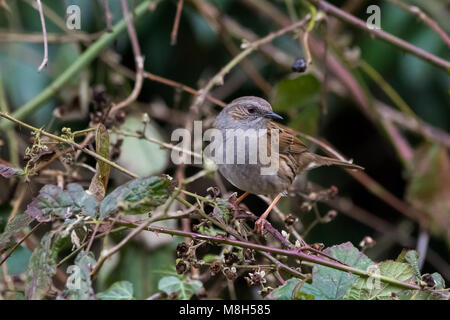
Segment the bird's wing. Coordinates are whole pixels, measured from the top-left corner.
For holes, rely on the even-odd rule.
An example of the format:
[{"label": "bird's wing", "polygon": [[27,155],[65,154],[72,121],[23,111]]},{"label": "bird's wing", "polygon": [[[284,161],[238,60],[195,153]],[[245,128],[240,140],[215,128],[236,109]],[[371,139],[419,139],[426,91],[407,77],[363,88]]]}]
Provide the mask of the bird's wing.
[{"label": "bird's wing", "polygon": [[279,149],[280,153],[295,154],[299,154],[307,151],[307,147],[297,136],[296,131],[290,128],[274,122],[268,120],[267,127],[269,136],[271,129],[279,130]]}]

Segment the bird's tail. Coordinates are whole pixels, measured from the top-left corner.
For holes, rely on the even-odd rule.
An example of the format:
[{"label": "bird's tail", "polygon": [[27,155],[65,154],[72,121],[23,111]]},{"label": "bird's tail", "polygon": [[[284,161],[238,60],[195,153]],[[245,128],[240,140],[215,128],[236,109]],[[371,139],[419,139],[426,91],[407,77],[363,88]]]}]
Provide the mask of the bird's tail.
[{"label": "bird's tail", "polygon": [[331,158],[318,155],[315,155],[315,159],[314,159],[317,165],[318,166],[322,166],[327,165],[325,166],[336,165],[341,166],[347,169],[365,170],[362,166],[357,165],[350,162],[347,162]]}]

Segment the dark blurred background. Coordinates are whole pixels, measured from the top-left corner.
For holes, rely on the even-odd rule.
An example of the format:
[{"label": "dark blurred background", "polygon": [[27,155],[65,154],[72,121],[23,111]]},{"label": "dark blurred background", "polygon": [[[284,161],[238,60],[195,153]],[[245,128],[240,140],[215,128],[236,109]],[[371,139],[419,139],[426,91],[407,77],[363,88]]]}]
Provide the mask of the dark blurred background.
[{"label": "dark blurred background", "polygon": [[[404,200],[412,178],[386,134],[373,121],[369,120],[349,95],[326,94],[327,112],[323,114],[321,105],[323,83],[316,75],[327,71],[321,58],[313,55],[313,63],[306,75],[292,73],[288,65],[280,65],[260,52],[255,52],[248,58],[267,85],[264,90],[248,77],[240,65],[227,75],[224,86],[215,88],[210,94],[226,102],[247,94],[264,97],[273,103],[274,109],[285,116],[284,123],[296,129],[325,139],[345,155],[366,168],[365,172],[397,197]],[[445,132],[450,132],[449,76],[446,72],[346,24],[330,18],[328,30],[321,24],[314,29],[314,36],[322,40],[326,35],[331,39],[328,48],[332,53],[339,52],[351,72],[372,97],[394,108],[394,104],[373,80],[353,63],[362,59],[376,70],[397,91],[420,120]],[[147,71],[198,89],[235,55],[229,52],[230,45],[239,48],[242,39],[211,25],[192,1],[186,1],[182,12],[176,45],[172,46],[170,40],[177,0],[156,1],[156,9],[136,22],[136,28]],[[38,13],[27,0],[6,1],[8,8],[0,7],[0,71],[6,98],[11,111],[17,110],[44,89],[79,57],[90,43],[71,39],[52,19],[46,19],[47,33],[61,36],[63,40],[49,43],[49,64],[40,74],[36,70],[42,60],[43,44],[17,35],[23,34],[40,35],[41,27]],[[325,188],[337,185],[340,195],[396,229],[397,234],[389,236],[339,210],[336,219],[330,223],[318,224],[306,237],[308,243],[320,242],[328,246],[351,241],[356,247],[365,236],[372,236],[378,244],[365,252],[373,260],[395,259],[403,247],[399,238],[413,239],[409,246],[414,249],[420,232],[418,225],[381,200],[341,169],[330,167],[311,171],[307,179]],[[82,129],[88,126],[92,89],[101,84],[112,101],[118,101],[127,96],[134,84],[117,69],[98,58],[47,103],[24,121],[56,133],[63,127]],[[136,296],[143,299],[155,291],[157,282],[169,269],[173,271],[175,242],[162,243],[144,236],[129,244],[101,273],[97,286],[101,291],[117,280],[128,280],[134,283]],[[342,8],[350,8],[355,16],[365,20],[368,16],[366,9],[369,4],[378,4],[381,9],[382,29],[447,60],[450,56],[448,47],[437,34],[413,15],[387,1],[329,1]],[[185,117],[193,100],[193,95],[147,79],[137,101],[130,109],[128,127],[136,130],[141,112],[150,113],[153,136],[168,140],[173,129],[183,126],[183,117],[158,117],[156,110],[175,110]],[[280,28],[275,22],[262,14],[246,1],[234,0],[216,0],[206,2],[260,37]],[[173,175],[176,169],[170,162],[165,151],[131,141],[126,145],[131,154],[121,156],[120,163],[145,175],[165,172]],[[74,3],[81,8],[81,33],[94,34],[106,30],[102,1],[83,0],[42,1],[64,21],[66,7]],[[449,231],[433,227],[428,246],[435,256],[433,265],[427,258],[422,273],[438,271],[449,281]],[[449,1],[414,0],[407,3],[420,7],[431,16],[448,32],[450,28]],[[109,58],[134,71],[134,58],[127,33],[123,32],[108,50]],[[305,56],[301,43],[290,34],[277,39],[272,44],[288,55],[290,63]],[[306,226],[314,220],[314,213],[301,213],[299,197],[283,199],[279,207],[284,213],[292,212],[302,217],[302,225]],[[2,191],[0,211],[2,229],[10,211],[14,187],[0,180]],[[9,271],[21,275],[31,252],[22,247],[8,261]],[[283,82],[307,76],[318,83],[313,93],[303,93]],[[425,140],[420,134],[400,130],[413,150],[423,145]],[[244,202],[255,213],[262,213],[266,204],[254,195]],[[192,185],[190,190],[204,195],[207,188],[216,182],[211,179],[206,179]],[[122,18],[120,1],[109,1],[114,23]],[[27,144],[29,132],[18,128],[20,159]],[[206,102],[202,118],[210,120],[221,108]],[[289,19],[284,1],[268,1]],[[2,134],[1,159],[8,159],[8,148]],[[295,103],[282,104],[284,94],[299,97]],[[450,222],[450,207],[443,206],[441,218]],[[113,175],[111,187],[123,182],[123,176]],[[30,185],[29,197],[36,193],[40,186],[38,182]],[[323,215],[333,207],[320,203],[319,210]],[[197,172],[198,168],[187,167],[186,175]],[[300,17],[307,12],[304,7],[297,5]],[[448,183],[442,188],[448,188],[450,176],[440,177]],[[55,115],[54,109],[65,111],[63,116]],[[284,225],[274,218],[274,224],[281,229]],[[330,82],[340,82],[333,75],[329,74]],[[432,215],[425,218],[437,224]],[[137,5],[140,1],[130,1],[130,5]],[[230,190],[240,192],[227,185]]]}]

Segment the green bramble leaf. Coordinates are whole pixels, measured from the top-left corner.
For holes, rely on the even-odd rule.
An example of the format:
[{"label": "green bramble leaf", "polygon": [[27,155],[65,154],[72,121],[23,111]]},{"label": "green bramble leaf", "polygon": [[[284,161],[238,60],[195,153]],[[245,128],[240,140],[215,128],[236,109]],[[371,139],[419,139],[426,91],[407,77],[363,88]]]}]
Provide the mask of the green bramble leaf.
[{"label": "green bramble leaf", "polygon": [[20,168],[8,167],[10,166],[5,165],[0,163],[0,175],[5,178],[10,178],[14,176],[20,176],[25,174],[25,172]]},{"label": "green bramble leaf", "polygon": [[193,295],[203,288],[202,282],[197,280],[190,280],[183,278],[173,276],[169,276],[161,279],[158,284],[158,289],[164,292],[169,296],[175,295],[177,300],[186,300],[190,299]]},{"label": "green bramble leaf", "polygon": [[75,260],[75,265],[68,266],[67,272],[71,274],[67,279],[66,286],[66,290],[64,290],[62,294],[62,298],[66,298],[70,300],[91,300],[95,299],[95,295],[92,287],[92,283],[90,275],[92,270],[96,263],[96,261],[92,252],[81,251],[77,256]]},{"label": "green bramble leaf", "polygon": [[444,278],[438,273],[436,272],[432,274],[431,275],[435,283],[435,287],[433,288],[440,290],[445,288],[445,282]]},{"label": "green bramble leaf", "polygon": [[300,282],[301,280],[297,278],[292,278],[287,280],[285,284],[273,290],[267,297],[267,299],[276,300],[292,300],[293,298],[293,292],[296,287]]},{"label": "green bramble leaf", "polygon": [[418,261],[419,256],[417,251],[413,250],[408,250],[410,251],[406,252],[404,259],[410,264],[413,269],[413,270],[416,280],[419,280],[421,276]]},{"label": "green bramble leaf", "polygon": [[215,204],[212,215],[218,220],[227,224],[230,220],[231,218],[231,214],[228,201],[225,200],[221,198],[217,198]]},{"label": "green bramble leaf", "polygon": [[27,206],[26,213],[30,216],[41,222],[46,222],[50,221],[55,217],[65,219],[77,214],[84,214],[93,217],[97,217],[98,207],[98,202],[92,194],[86,192],[81,185],[73,183],[67,185],[67,189],[64,190],[57,186],[53,185],[46,185],[42,187],[37,197]]},{"label": "green bramble leaf", "polygon": [[29,225],[33,220],[33,218],[25,214],[17,214],[6,226],[4,232],[0,236],[0,252],[6,250],[13,242],[12,240],[15,235]]},{"label": "green bramble leaf", "polygon": [[47,291],[51,288],[52,278],[56,273],[56,262],[58,251],[56,248],[57,244],[60,239],[56,233],[52,232],[48,232],[41,240],[40,244],[33,252],[30,258],[26,274],[27,276],[26,280],[25,295],[28,300],[36,300],[44,298]]},{"label": "green bramble leaf", "polygon": [[133,296],[134,291],[132,282],[127,281],[120,281],[115,283],[109,288],[105,291],[100,293],[97,293],[97,297],[102,300],[136,300]]},{"label": "green bramble leaf", "polygon": [[414,271],[412,267],[409,263],[404,263],[393,261],[386,261],[374,266],[371,270],[374,276],[367,278],[359,278],[354,282],[345,295],[344,299],[353,300],[382,300],[391,299],[394,295],[403,291],[404,289],[392,284],[380,281],[376,276],[385,276],[400,281],[410,283],[414,283],[415,281]]},{"label": "green bramble leaf", "polygon": [[120,210],[127,214],[141,214],[146,213],[155,208],[165,203],[171,192],[171,178],[167,176],[154,176],[152,177],[135,179],[115,189],[115,190],[105,197],[100,206],[100,217],[104,218],[119,210]]},{"label": "green bramble leaf", "polygon": [[[359,276],[320,265],[314,265],[313,270],[312,285],[306,284],[299,289],[300,292],[314,296],[315,299],[338,300],[342,299],[350,286]],[[362,253],[349,242],[347,242],[342,244],[330,247],[324,250],[323,252],[330,256],[331,256],[348,265],[361,270],[366,270],[369,266],[373,264],[372,260]]]}]

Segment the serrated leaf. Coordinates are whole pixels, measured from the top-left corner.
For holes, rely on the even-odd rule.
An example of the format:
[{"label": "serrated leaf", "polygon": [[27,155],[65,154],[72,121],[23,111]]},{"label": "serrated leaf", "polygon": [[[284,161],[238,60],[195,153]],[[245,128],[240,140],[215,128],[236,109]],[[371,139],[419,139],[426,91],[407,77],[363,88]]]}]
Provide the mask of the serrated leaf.
[{"label": "serrated leaf", "polygon": [[432,274],[431,275],[435,283],[435,285],[434,289],[444,289],[445,287],[445,282],[444,278],[438,273],[436,272]]},{"label": "serrated leaf", "polygon": [[0,163],[0,175],[4,177],[5,178],[10,178],[14,176],[20,176],[25,174],[25,172],[20,168],[9,167],[9,166]]},{"label": "serrated leaf", "polygon": [[[95,197],[99,202],[102,201],[105,196],[106,188],[108,183],[110,171],[110,165],[102,161],[97,160],[96,168],[96,172],[90,183],[89,190]],[[109,135],[108,131],[104,125],[100,123],[97,127],[96,132],[96,153],[109,160],[110,159],[109,148]]]},{"label": "serrated leaf", "polygon": [[75,265],[72,265],[67,268],[67,272],[71,275],[67,278],[66,285],[66,289],[63,291],[62,296],[70,300],[91,300],[95,299],[94,289],[92,289],[91,272],[93,268],[96,263],[94,256],[92,252],[81,251],[75,259]]},{"label": "serrated leaf", "polygon": [[97,294],[97,297],[102,300],[134,300],[133,293],[134,292],[132,283],[128,281],[121,281],[114,283],[110,288],[103,292]]},{"label": "serrated leaf", "polygon": [[90,300],[95,299],[95,295],[92,287],[92,283],[90,275],[93,268],[96,263],[96,261],[92,252],[81,251],[77,256],[75,260],[75,265],[68,266],[67,272],[71,274],[67,279],[66,286],[66,290],[62,293],[63,297],[66,297],[70,300]]},{"label": "serrated leaf", "polygon": [[30,216],[41,222],[46,222],[50,221],[55,217],[66,219],[75,214],[84,214],[93,217],[97,217],[98,203],[94,196],[86,192],[79,184],[72,183],[67,185],[67,190],[63,190],[59,187],[54,185],[46,185],[42,187],[37,197],[27,206],[26,213]]},{"label": "serrated leaf", "polygon": [[229,209],[228,205],[228,201],[224,200],[225,199],[218,198],[215,203],[215,204],[212,215],[218,220],[221,222],[229,223],[231,216],[231,212]]},{"label": "serrated leaf", "polygon": [[[339,300],[343,298],[348,289],[358,276],[356,275],[316,264],[313,268],[312,284],[302,286],[299,291],[314,296],[316,299]],[[367,256],[362,253],[349,242],[347,242],[342,244],[327,248],[323,252],[329,255],[348,265],[365,271],[373,262]]]},{"label": "serrated leaf", "polygon": [[404,257],[405,261],[406,261],[410,264],[413,269],[414,274],[416,278],[416,280],[420,280],[421,277],[420,270],[418,263],[418,260],[419,256],[417,251],[413,250],[408,250],[410,251],[407,251]]},{"label": "serrated leaf", "polygon": [[181,279],[177,277],[173,276],[169,276],[161,279],[158,284],[158,289],[164,292],[169,296],[176,293],[176,299],[181,300],[188,300],[203,287],[202,281],[195,280]]},{"label": "serrated leaf", "polygon": [[170,193],[171,181],[168,176],[161,176],[157,177],[152,177],[135,179],[117,188],[107,196],[105,198],[101,203],[100,208],[100,216],[103,218],[108,216],[114,212],[120,210],[127,214],[141,214],[146,213],[155,208],[165,203],[168,198]]},{"label": "serrated leaf", "polygon": [[52,283],[52,278],[56,273],[56,268],[57,250],[54,249],[54,245],[58,240],[59,236],[49,231],[41,240],[40,244],[33,252],[30,258],[27,273],[25,292],[27,300],[31,300],[42,299],[50,288]]},{"label": "serrated leaf", "polygon": [[34,219],[31,217],[25,214],[18,214],[7,224],[4,231],[0,236],[0,252],[2,251],[10,245],[11,245],[12,238],[19,232],[21,231],[31,223]]},{"label": "serrated leaf", "polygon": [[371,270],[374,276],[367,278],[359,278],[354,282],[345,295],[344,299],[355,300],[359,300],[392,299],[392,293],[396,294],[404,290],[404,289],[392,284],[380,281],[377,277],[381,275],[400,281],[410,283],[414,283],[414,271],[410,264],[393,261],[386,261],[372,267]]},{"label": "serrated leaf", "polygon": [[296,278],[292,278],[287,280],[285,284],[275,289],[271,292],[267,298],[269,299],[278,300],[292,300],[293,292],[296,287],[300,282],[300,279]]}]

